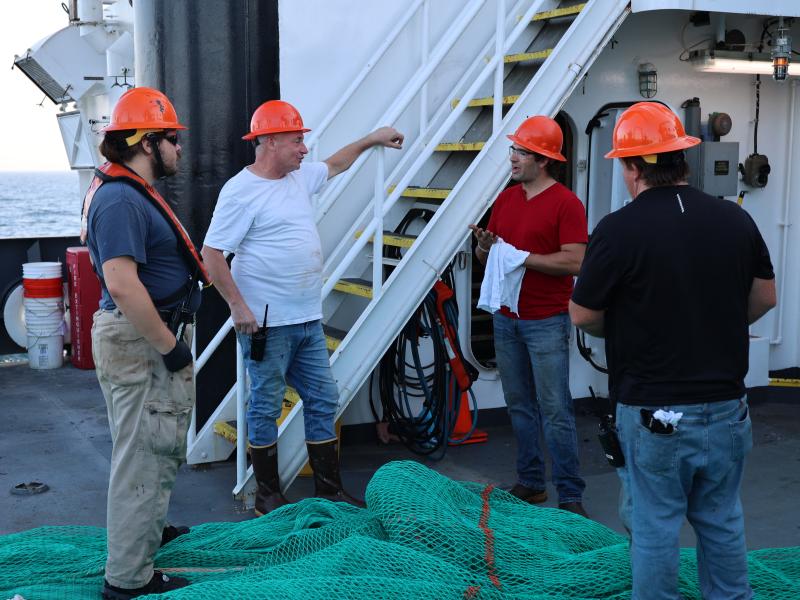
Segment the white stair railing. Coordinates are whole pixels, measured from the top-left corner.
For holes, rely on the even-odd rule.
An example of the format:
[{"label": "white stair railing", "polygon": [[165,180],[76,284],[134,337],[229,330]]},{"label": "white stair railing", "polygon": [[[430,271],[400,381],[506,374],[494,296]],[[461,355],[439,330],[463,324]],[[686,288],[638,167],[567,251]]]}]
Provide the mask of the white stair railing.
[{"label": "white stair railing", "polygon": [[[627,0],[591,0],[577,18],[503,120],[500,129],[495,132],[383,286],[381,300],[370,302],[332,356],[332,367],[340,392],[340,414],[369,375],[377,361],[468,235],[467,225],[478,220],[508,177],[505,134],[512,133],[525,114],[556,114],[629,11]],[[306,459],[303,437],[302,404],[298,402],[281,426],[278,444],[281,461],[279,469],[283,485],[291,484]],[[384,204],[384,213],[412,177],[407,172]],[[430,142],[408,171],[416,171],[436,146]],[[469,99],[473,98],[480,84],[476,82],[472,85],[455,111],[466,108]],[[456,118],[451,113],[433,137],[440,140]],[[497,64],[491,60],[479,79],[484,80]],[[362,247],[371,234],[366,230],[356,243]],[[234,491],[242,497],[248,492],[243,485]],[[522,18],[529,20],[536,7]],[[375,261],[381,258],[374,252]],[[373,218],[372,230],[377,226]]]},{"label": "white stair railing", "polygon": [[[472,0],[411,80],[402,94],[388,107],[379,123],[392,123],[415,98],[426,99],[420,105],[420,134],[389,177],[390,182],[400,178],[389,195],[383,148],[373,150],[376,155],[372,200],[331,255],[337,255],[350,245],[342,261],[326,263],[326,269],[333,267],[322,292],[325,298],[373,236],[373,298],[331,357],[335,377],[340,388],[340,415],[387,347],[468,234],[466,226],[481,216],[507,178],[504,134],[510,133],[526,112],[555,115],[629,10],[627,0],[590,0],[503,120],[502,118],[504,56],[544,4],[552,8],[557,2],[533,1],[508,36],[505,31],[509,17],[505,12],[505,0],[496,0],[497,11],[493,54],[462,95],[457,106],[445,117],[450,102],[443,103],[430,120],[427,114],[427,84],[433,72],[452,44],[487,0]],[[494,78],[493,134],[387,281],[383,284],[382,245],[383,219],[491,74]],[[306,460],[303,429],[302,402],[297,403],[278,429],[281,484],[290,485]],[[242,499],[252,490],[251,471],[246,469],[246,436],[244,420],[245,377],[241,353],[237,347],[236,407],[238,436],[237,451],[237,484],[233,492]],[[323,218],[336,199],[365,164],[372,153],[365,153],[323,196],[317,219]],[[427,11],[427,0],[417,1],[410,8],[403,21],[405,27],[421,5]],[[231,328],[228,322],[214,339],[218,344]],[[472,67],[455,88],[466,85],[476,68]],[[354,240],[353,230],[369,218],[360,236]],[[316,147],[325,128],[321,127],[314,141]],[[197,362],[207,358],[210,345]],[[323,121],[325,127],[334,121],[332,117]],[[332,110],[338,113],[346,100]],[[423,31],[427,28],[423,11]],[[358,87],[351,84],[350,95]]]},{"label": "white stair railing", "polygon": [[[412,164],[402,176],[385,202],[377,197],[383,194],[387,186],[382,177],[382,173],[379,181],[376,174],[375,190],[380,190],[380,194],[376,191],[374,202],[380,202],[383,206],[381,215],[385,215],[394,205],[421,168],[425,164],[456,121],[467,108],[489,76],[503,69],[505,53],[528,26],[533,16],[541,7],[543,0],[539,0],[532,3],[510,35],[506,39],[505,32],[505,13],[497,15],[497,27],[496,36],[504,41],[495,46],[495,52],[478,76],[474,80],[458,103],[433,135],[428,139]],[[365,226],[362,234],[356,239],[349,240],[352,246],[345,256],[334,269],[323,286],[322,297],[326,298],[372,237],[376,240],[383,235],[382,221],[375,217]],[[387,116],[392,115],[395,110],[399,115],[409,104],[424,81],[415,83],[387,112]],[[502,107],[502,89],[494,96],[494,106]],[[500,130],[501,120],[493,118],[493,137]],[[381,263],[382,254],[375,251],[373,255],[373,263]],[[361,156],[365,159],[360,165],[356,166],[351,176],[363,165],[371,152],[367,152]],[[431,69],[422,71],[427,79],[433,73]],[[505,11],[505,3],[499,0],[497,6]],[[336,198],[328,198],[329,207]],[[493,114],[499,115],[498,108],[493,108]]]}]

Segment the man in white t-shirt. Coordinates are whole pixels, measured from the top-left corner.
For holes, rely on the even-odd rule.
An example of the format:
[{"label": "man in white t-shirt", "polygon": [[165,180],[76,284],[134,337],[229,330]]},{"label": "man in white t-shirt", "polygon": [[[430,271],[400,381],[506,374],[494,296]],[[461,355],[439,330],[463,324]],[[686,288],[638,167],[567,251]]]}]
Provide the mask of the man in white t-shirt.
[{"label": "man in white t-shirt", "polygon": [[[383,127],[346,146],[322,162],[302,163],[308,150],[304,143],[305,129],[299,111],[284,101],[267,101],[252,115],[250,132],[243,137],[256,145],[256,161],[229,180],[221,190],[202,250],[203,259],[217,289],[228,303],[251,382],[247,419],[251,460],[257,484],[255,512],[259,516],[287,503],[279,488],[277,449],[277,426],[287,382],[296,388],[304,403],[305,431],[310,464],[314,473],[315,496],[365,506],[343,490],[339,469],[337,439],[333,424],[340,394],[332,377],[322,324],[322,247],[316,226],[312,197],[327,180],[348,169],[361,153],[376,145],[401,149],[404,136],[393,128]],[[251,359],[251,334],[255,333],[266,313],[268,330],[263,361]],[[236,253],[230,270],[222,252],[226,251]]]}]

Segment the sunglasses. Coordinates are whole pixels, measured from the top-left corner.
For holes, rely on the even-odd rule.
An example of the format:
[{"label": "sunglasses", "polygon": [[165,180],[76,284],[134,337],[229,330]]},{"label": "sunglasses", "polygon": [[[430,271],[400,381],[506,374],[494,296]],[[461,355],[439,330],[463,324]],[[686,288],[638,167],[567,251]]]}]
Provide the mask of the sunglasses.
[{"label": "sunglasses", "polygon": [[147,139],[154,144],[158,144],[162,139],[167,141],[174,146],[177,146],[179,142],[178,138],[178,134],[176,133],[170,135],[166,135],[157,133],[147,134]]},{"label": "sunglasses", "polygon": [[515,155],[521,158],[527,158],[534,155],[535,153],[516,147],[512,145],[513,146],[509,146],[509,156],[513,156]]}]

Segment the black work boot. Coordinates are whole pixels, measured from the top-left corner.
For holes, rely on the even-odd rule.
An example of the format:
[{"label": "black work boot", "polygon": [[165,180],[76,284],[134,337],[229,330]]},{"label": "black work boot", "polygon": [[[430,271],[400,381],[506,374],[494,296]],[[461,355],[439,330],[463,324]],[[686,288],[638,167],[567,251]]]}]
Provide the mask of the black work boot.
[{"label": "black work boot", "polygon": [[260,448],[250,446],[250,453],[253,471],[257,484],[257,488],[254,511],[257,516],[261,516],[289,503],[280,491],[278,468],[277,443],[267,447]]},{"label": "black work boot", "polygon": [[161,545],[162,547],[175,539],[180,536],[186,534],[190,532],[190,528],[186,526],[174,526],[167,523],[162,530],[162,534]]},{"label": "black work boot", "polygon": [[144,586],[137,588],[122,588],[111,585],[105,580],[102,595],[105,600],[127,600],[141,596],[152,594],[158,594],[176,590],[188,586],[190,582],[187,579],[179,577],[169,577],[156,569],[149,583]]},{"label": "black work boot", "polygon": [[343,490],[340,474],[338,450],[338,440],[334,439],[328,442],[318,443],[307,443],[309,462],[314,476],[315,496],[326,499],[339,502],[345,502],[360,508],[366,508],[365,502],[353,497]]}]

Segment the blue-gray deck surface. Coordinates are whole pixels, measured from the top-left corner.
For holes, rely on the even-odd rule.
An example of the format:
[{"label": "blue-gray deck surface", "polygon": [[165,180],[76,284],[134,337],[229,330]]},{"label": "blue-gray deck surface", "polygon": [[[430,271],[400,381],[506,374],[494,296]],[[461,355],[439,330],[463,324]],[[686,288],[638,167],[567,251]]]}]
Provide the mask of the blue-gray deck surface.
[{"label": "blue-gray deck surface", "polygon": [[[0,366],[0,535],[46,525],[105,525],[107,481],[111,448],[105,405],[93,371],[82,371],[69,366],[49,371],[33,371],[26,365]],[[800,513],[796,506],[800,491],[800,388],[758,388],[750,392],[755,447],[747,462],[742,495],[745,508],[748,548],[797,546],[800,535]],[[170,507],[169,518],[172,523],[192,525],[212,521],[234,521],[252,518],[230,494],[235,482],[235,463],[231,461],[193,468],[184,465],[179,472]],[[443,461],[418,460],[451,478],[511,486],[514,482],[514,441],[508,424],[487,427],[489,442],[450,449]],[[623,529],[617,515],[618,480],[613,470],[606,464],[596,438],[597,419],[579,413],[578,422],[582,470],[587,482],[584,505],[592,518],[622,533]],[[342,450],[342,471],[346,487],[361,495],[374,470],[390,460],[417,458],[399,444],[349,443],[345,437]],[[50,491],[34,496],[11,495],[11,487],[29,481],[45,482]],[[298,500],[311,492],[311,482],[299,478],[287,493],[290,500]],[[682,535],[683,546],[692,546],[695,540],[687,524]],[[550,498],[543,506],[556,506],[556,491],[549,485]]]}]

